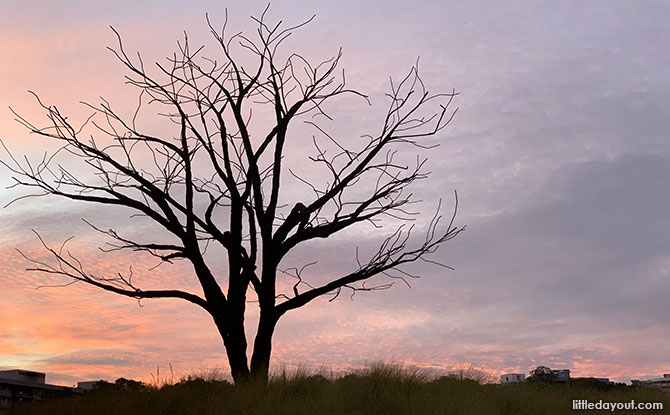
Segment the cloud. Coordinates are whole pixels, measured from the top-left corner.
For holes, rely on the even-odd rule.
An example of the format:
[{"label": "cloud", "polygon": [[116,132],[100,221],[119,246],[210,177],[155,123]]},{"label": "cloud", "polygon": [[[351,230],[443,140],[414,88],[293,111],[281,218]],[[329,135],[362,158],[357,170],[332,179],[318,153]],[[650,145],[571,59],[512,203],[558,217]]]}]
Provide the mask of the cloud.
[{"label": "cloud", "polygon": [[[486,307],[494,321],[489,324],[486,315],[477,315],[472,319],[473,331],[485,330],[482,335],[497,344],[531,333],[542,334],[539,338],[521,338],[511,344],[526,353],[535,345],[559,353],[560,345],[606,345],[616,349],[619,357],[629,352],[634,356],[639,345],[628,341],[644,320],[648,335],[660,344],[668,326],[663,304],[670,291],[670,277],[667,271],[670,223],[666,216],[670,206],[669,188],[664,178],[670,173],[669,157],[660,154],[624,157],[606,162],[585,162],[564,165],[518,210],[501,214],[470,224],[468,232],[451,248],[455,266],[463,276],[462,280],[475,295],[464,305],[466,309]],[[508,323],[499,329],[501,320]]]},{"label": "cloud", "polygon": [[140,365],[146,357],[139,353],[116,349],[95,349],[93,350],[80,350],[65,354],[50,357],[39,362],[48,366],[56,365],[59,366],[102,366],[125,367],[135,367]]}]

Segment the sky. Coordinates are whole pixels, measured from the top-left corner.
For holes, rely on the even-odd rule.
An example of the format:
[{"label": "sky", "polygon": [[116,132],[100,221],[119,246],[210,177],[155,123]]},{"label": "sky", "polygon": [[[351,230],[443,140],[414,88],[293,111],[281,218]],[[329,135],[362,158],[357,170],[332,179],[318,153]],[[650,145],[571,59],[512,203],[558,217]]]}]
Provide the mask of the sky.
[{"label": "sky", "polygon": [[[371,96],[371,108],[354,99],[334,102],[332,127],[344,135],[359,135],[379,124],[389,77],[401,78],[419,58],[420,73],[430,92],[458,91],[458,113],[451,124],[430,141],[440,146],[425,153],[432,176],[414,187],[424,219],[432,216],[441,197],[446,215],[453,206],[453,190],[459,193],[458,223],[468,229],[440,249],[435,258],[454,267],[454,272],[422,263],[411,269],[422,276],[408,287],[398,283],[388,290],[315,301],[281,319],[274,338],[273,364],[345,371],[373,361],[403,362],[439,372],[473,364],[496,376],[508,372],[526,373],[538,365],[571,369],[573,376],[609,377],[620,382],[670,373],[670,180],[670,78],[670,54],[663,41],[670,36],[670,4],[663,1],[408,1],[275,1],[268,18],[296,24],[316,14],[315,21],[294,34],[287,46],[316,59],[329,58],[341,47],[348,84]],[[222,343],[208,315],[192,304],[177,300],[134,301],[81,285],[35,289],[64,280],[25,271],[29,264],[16,250],[43,256],[32,228],[56,245],[72,235],[71,250],[95,272],[116,274],[132,264],[145,287],[195,287],[186,264],[149,270],[155,263],[142,257],[106,255],[97,248],[105,243],[80,220],[133,232],[151,232],[122,212],[50,198],[26,199],[0,210],[0,369],[21,368],[46,372],[49,383],[70,385],[82,380],[167,377],[227,370]],[[44,119],[28,89],[75,120],[83,121],[89,112],[79,101],[99,102],[101,96],[132,112],[137,92],[123,84],[124,69],[106,48],[116,43],[110,24],[122,34],[126,49],[141,52],[145,62],[160,60],[172,52],[186,29],[192,42],[208,42],[205,14],[222,24],[226,5],[232,28],[253,32],[252,15],[258,15],[267,4],[253,0],[242,5],[216,1],[83,2],[74,0],[13,2],[0,0],[0,137],[14,154],[36,160],[54,147],[17,124],[8,106],[32,121]],[[285,267],[320,259],[310,276],[318,280],[350,271],[356,246],[372,249],[383,240],[374,229],[365,228],[297,250]],[[1,206],[30,189],[0,190]],[[11,185],[9,172],[1,170],[0,186]]]}]

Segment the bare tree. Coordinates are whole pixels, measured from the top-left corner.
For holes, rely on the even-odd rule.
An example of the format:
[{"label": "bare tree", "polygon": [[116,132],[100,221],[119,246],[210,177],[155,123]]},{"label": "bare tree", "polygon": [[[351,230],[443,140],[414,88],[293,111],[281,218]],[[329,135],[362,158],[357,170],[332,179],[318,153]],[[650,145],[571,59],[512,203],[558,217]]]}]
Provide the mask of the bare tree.
[{"label": "bare tree", "polygon": [[[266,12],[254,20],[258,27],[253,38],[241,34],[227,35],[225,23],[219,31],[206,19],[220,57],[216,59],[203,56],[203,47],[192,49],[186,34],[173,55],[149,70],[139,54],[130,57],[116,31],[117,47],[109,48],[128,71],[126,82],[139,90],[139,103],[133,117],[124,117],[105,100],[89,106],[93,114],[78,127],[55,107],[45,104],[35,95],[49,120],[47,126],[38,126],[15,113],[17,120],[33,133],[60,143],[60,150],[36,162],[16,158],[8,151],[4,164],[13,174],[15,185],[38,189],[32,196],[54,195],[78,201],[128,208],[171,235],[150,240],[151,236],[131,237],[90,224],[96,230],[115,240],[110,249],[145,252],[168,264],[177,259],[188,260],[203,292],[195,293],[175,289],[145,290],[139,287],[128,272],[105,277],[89,273],[80,260],[63,247],[53,248],[37,235],[50,254],[48,261],[27,257],[33,264],[31,270],[68,277],[68,283],[80,282],[135,299],[180,298],[200,306],[210,314],[222,338],[235,382],[253,375],[267,380],[273,333],[280,317],[322,295],[338,296],[344,289],[352,293],[388,288],[394,280],[417,277],[400,266],[421,260],[433,262],[428,256],[465,228],[453,225],[458,199],[446,227],[440,224],[440,208],[425,229],[425,237],[409,238],[414,227],[397,221],[413,221],[410,205],[416,202],[406,188],[428,175],[423,169],[425,161],[417,157],[415,166],[398,161],[400,146],[429,147],[419,140],[440,132],[457,112],[449,107],[456,93],[432,94],[427,91],[415,65],[400,82],[390,82],[387,111],[376,134],[364,135],[354,143],[334,137],[322,124],[329,119],[326,102],[345,94],[367,99],[366,95],[346,88],[344,74],[337,69],[341,54],[314,65],[297,52],[280,61],[280,46],[291,33],[313,19],[293,27],[266,24]],[[324,284],[308,283],[299,268],[281,270],[282,260],[296,246],[318,238],[324,238],[363,222],[379,227],[381,218],[398,226],[368,259],[358,258],[358,267]],[[290,147],[299,148],[290,133],[299,119],[313,129],[311,163],[328,177],[319,184],[319,173],[303,177],[284,165]],[[154,135],[138,127],[141,110],[149,105],[163,108],[157,112],[174,127],[174,137]],[[281,205],[280,196],[282,174],[309,189],[303,202]],[[259,307],[259,321],[249,363],[245,330],[246,303],[254,301]],[[227,275],[215,275],[206,246],[227,253]],[[94,174],[87,176],[65,167],[56,160],[63,155],[77,158]],[[278,289],[278,278],[288,274],[295,282],[289,290]],[[380,275],[391,278],[387,284],[366,285],[367,279]],[[256,112],[271,114],[272,126],[257,121]]]}]

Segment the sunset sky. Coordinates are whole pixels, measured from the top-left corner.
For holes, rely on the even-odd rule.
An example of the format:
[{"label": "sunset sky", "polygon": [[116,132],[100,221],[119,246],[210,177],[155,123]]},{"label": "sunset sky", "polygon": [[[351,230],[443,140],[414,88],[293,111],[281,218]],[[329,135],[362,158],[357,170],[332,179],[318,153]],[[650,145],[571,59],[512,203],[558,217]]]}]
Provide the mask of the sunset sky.
[{"label": "sunset sky", "polygon": [[[429,91],[461,93],[454,102],[460,108],[453,122],[429,143],[441,146],[425,153],[432,176],[415,188],[424,217],[432,215],[441,197],[445,215],[452,209],[454,189],[459,195],[458,223],[468,229],[440,249],[435,258],[454,267],[454,271],[419,263],[411,269],[423,276],[409,287],[397,283],[389,290],[315,301],[280,320],[274,340],[273,364],[344,370],[377,360],[404,362],[441,371],[473,363],[493,373],[526,372],[539,365],[571,369],[573,376],[598,376],[624,381],[670,373],[670,56],[666,43],[670,35],[670,3],[663,1],[348,1],[273,1],[267,18],[293,25],[316,15],[315,21],[295,33],[286,47],[323,61],[341,50],[348,84],[371,96],[372,108],[354,99],[334,102],[334,129],[358,137],[379,125],[390,77],[401,78],[417,60]],[[219,369],[228,371],[222,342],[208,315],[192,304],[177,300],[135,301],[81,285],[36,290],[36,286],[68,281],[25,271],[28,264],[15,248],[37,256],[44,255],[31,228],[55,245],[74,235],[70,248],[89,268],[105,275],[127,270],[130,263],[146,287],[197,287],[186,263],[150,270],[156,261],[139,256],[106,255],[97,249],[105,242],[80,219],[84,218],[102,227],[141,232],[126,212],[51,198],[26,199],[0,210],[0,369],[19,368],[46,372],[48,383],[70,385],[82,380],[128,378],[149,380],[159,366],[163,377],[171,364],[175,377]],[[250,15],[261,14],[266,2],[182,1],[11,1],[0,3],[0,137],[15,155],[38,161],[50,144],[17,124],[8,107],[41,125],[45,121],[29,89],[79,123],[91,112],[78,102],[100,102],[100,96],[131,112],[136,102],[136,91],[123,84],[124,68],[105,47],[116,45],[110,25],[120,32],[129,51],[140,51],[146,63],[172,54],[186,29],[193,44],[209,42],[205,13],[221,25],[226,7],[233,30],[255,31]],[[301,249],[286,266],[300,266],[316,257],[315,278],[347,273],[357,246],[374,247],[382,240],[365,224],[360,230]],[[30,190],[4,188],[12,183],[9,173],[0,165],[0,206]]]}]

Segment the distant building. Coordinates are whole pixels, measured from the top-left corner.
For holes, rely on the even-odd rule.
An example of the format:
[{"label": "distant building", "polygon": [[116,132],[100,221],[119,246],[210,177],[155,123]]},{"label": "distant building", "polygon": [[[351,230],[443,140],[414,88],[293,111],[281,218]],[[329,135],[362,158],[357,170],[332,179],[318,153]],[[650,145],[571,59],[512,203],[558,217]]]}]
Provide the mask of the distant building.
[{"label": "distant building", "polygon": [[18,369],[0,371],[0,408],[6,408],[12,406],[13,403],[20,402],[46,399],[58,397],[68,396],[74,393],[73,388],[46,384],[46,374],[44,373]]},{"label": "distant building", "polygon": [[663,377],[646,380],[640,381],[642,380],[631,380],[632,385],[636,385],[650,387],[659,388],[665,391],[670,391],[670,374],[664,374]]},{"label": "distant building", "polygon": [[557,382],[566,382],[570,380],[570,370],[568,369],[562,369],[558,370],[552,370],[552,373],[554,377],[554,381]]},{"label": "distant building", "polygon": [[607,384],[613,384],[615,383],[608,378],[593,378],[595,379],[602,383]]},{"label": "distant building", "polygon": [[615,383],[608,378],[586,377],[578,377],[576,378],[571,378],[571,380],[596,380],[604,384],[609,385],[611,385]]},{"label": "distant building", "polygon": [[85,381],[81,382],[77,382],[77,389],[79,389],[83,391],[90,391],[94,389],[94,387],[101,381]]},{"label": "distant building", "polygon": [[46,384],[46,374],[44,373],[24,370],[16,369],[11,370],[6,370],[0,371],[0,378],[11,380],[23,381],[28,382],[39,384]]},{"label": "distant building", "polygon": [[520,373],[508,373],[510,374],[505,374],[501,375],[500,380],[501,384],[516,383],[525,382],[525,375]]}]

